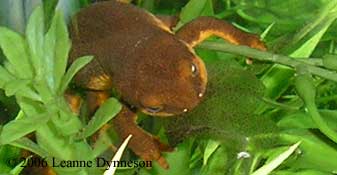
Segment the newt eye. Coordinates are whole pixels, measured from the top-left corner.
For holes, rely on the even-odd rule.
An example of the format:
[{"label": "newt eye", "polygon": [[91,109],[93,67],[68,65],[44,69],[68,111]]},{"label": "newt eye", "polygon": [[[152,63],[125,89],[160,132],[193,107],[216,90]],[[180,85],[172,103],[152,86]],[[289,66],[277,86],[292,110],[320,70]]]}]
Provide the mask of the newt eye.
[{"label": "newt eye", "polygon": [[198,67],[193,63],[192,62],[191,67],[192,76],[195,76],[193,77],[197,76],[199,71],[198,72]]},{"label": "newt eye", "polygon": [[161,106],[150,106],[152,107],[147,107],[145,108],[147,112],[148,111],[150,113],[155,113],[159,112],[164,108]]}]

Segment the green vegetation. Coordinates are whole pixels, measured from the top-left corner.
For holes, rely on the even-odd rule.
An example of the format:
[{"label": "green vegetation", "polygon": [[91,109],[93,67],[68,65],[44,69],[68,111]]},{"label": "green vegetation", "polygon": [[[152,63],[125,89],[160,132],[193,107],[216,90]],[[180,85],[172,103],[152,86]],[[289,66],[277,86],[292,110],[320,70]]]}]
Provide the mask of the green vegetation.
[{"label": "green vegetation", "polygon": [[[186,114],[174,118],[162,119],[142,115],[139,122],[142,127],[174,145],[175,151],[164,154],[170,165],[170,170],[163,170],[154,161],[152,169],[121,168],[114,174],[167,175],[175,174],[180,175],[200,174],[205,175],[232,174],[239,175],[243,174],[308,175],[333,174],[337,172],[337,102],[337,52],[336,47],[337,31],[335,19],[337,18],[337,0],[183,0],[135,0],[134,4],[155,14],[179,15],[180,20],[175,30],[199,16],[212,16],[226,20],[245,31],[260,34],[268,47],[268,51],[260,51],[242,46],[232,45],[214,37],[196,47],[197,54],[206,62],[209,78],[208,89],[204,101],[194,110]],[[35,9],[28,21],[29,12],[36,6],[38,1],[17,4],[6,1],[0,2],[0,45],[3,55],[0,54],[0,116],[1,122],[0,145],[0,174],[20,174],[20,162],[9,164],[7,160],[20,158],[22,149],[28,150],[42,157],[50,164],[52,156],[62,160],[92,160],[118,141],[113,131],[102,134],[91,147],[90,137],[119,112],[122,105],[113,97],[103,104],[89,122],[72,113],[63,96],[75,73],[92,60],[92,56],[83,56],[67,68],[68,53],[71,47],[65,20],[81,8],[91,4],[88,0],[61,1],[45,1]],[[54,168],[61,175],[84,174],[103,174],[104,169],[88,168]],[[123,160],[139,159],[127,150]],[[253,60],[253,64],[246,64],[247,56]],[[54,10],[57,3],[61,4],[56,12]],[[31,138],[34,134],[36,141]]]}]

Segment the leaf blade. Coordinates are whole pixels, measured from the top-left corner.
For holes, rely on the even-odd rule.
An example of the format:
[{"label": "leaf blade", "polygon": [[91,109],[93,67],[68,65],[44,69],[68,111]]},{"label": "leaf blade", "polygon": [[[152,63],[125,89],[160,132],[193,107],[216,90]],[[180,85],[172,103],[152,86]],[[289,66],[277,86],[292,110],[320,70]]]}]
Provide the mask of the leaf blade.
[{"label": "leaf blade", "polygon": [[44,32],[44,25],[40,25],[44,22],[43,14],[43,10],[41,6],[38,6],[33,12],[29,19],[26,29],[26,34],[27,40],[31,55],[31,60],[36,73],[38,77],[41,75],[41,61],[43,54],[43,50],[40,48],[43,48],[44,38],[43,34]]},{"label": "leaf blade", "polygon": [[118,114],[122,107],[122,105],[114,98],[110,98],[100,107],[94,115],[92,119],[90,120],[88,124],[84,129],[84,130],[83,134],[84,138],[88,137],[94,133],[98,130],[105,124],[115,116]]},{"label": "leaf blade", "polygon": [[7,144],[12,142],[34,131],[40,126],[46,123],[49,119],[47,114],[42,114],[33,118],[28,118],[26,117],[24,118],[11,121],[4,126],[1,133],[0,138],[0,144]]},{"label": "leaf blade", "polygon": [[297,142],[297,143],[288,148],[289,149],[282,153],[277,157],[267,164],[255,171],[252,175],[266,175],[273,171],[275,169],[284,161],[294,152],[301,143],[302,142]]},{"label": "leaf blade", "polygon": [[55,52],[54,66],[55,84],[58,88],[59,87],[61,83],[60,84],[63,75],[64,75],[67,65],[67,61],[69,52],[71,47],[71,43],[70,41],[66,23],[64,19],[63,21],[63,17],[60,13],[56,12],[56,35],[57,41],[56,39]]},{"label": "leaf blade", "polygon": [[24,38],[20,35],[19,34],[8,29],[3,27],[0,27],[0,46],[2,49],[8,61],[14,66],[15,70],[15,71],[20,78],[29,79],[33,77],[33,70],[29,60],[28,46]]},{"label": "leaf blade", "polygon": [[94,58],[91,56],[84,56],[75,60],[73,64],[70,67],[66,73],[62,78],[61,84],[59,89],[59,93],[62,94],[66,89],[68,85],[77,72],[92,60]]}]

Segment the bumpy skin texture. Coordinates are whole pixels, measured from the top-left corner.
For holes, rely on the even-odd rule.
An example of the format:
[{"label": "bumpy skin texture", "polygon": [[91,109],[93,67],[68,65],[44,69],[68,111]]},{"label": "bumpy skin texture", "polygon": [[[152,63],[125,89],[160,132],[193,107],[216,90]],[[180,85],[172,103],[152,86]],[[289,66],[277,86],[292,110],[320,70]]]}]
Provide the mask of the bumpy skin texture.
[{"label": "bumpy skin texture", "polygon": [[157,160],[162,167],[168,168],[168,164],[162,156],[160,152],[171,150],[168,146],[164,145],[155,137],[138,127],[136,123],[137,114],[128,107],[132,106],[145,113],[156,116],[167,116],[176,115],[191,110],[199,104],[206,90],[207,74],[204,64],[193,51],[193,47],[211,35],[216,35],[235,44],[243,44],[264,50],[264,44],[254,35],[242,32],[225,22],[208,17],[203,17],[195,20],[180,29],[175,36],[171,30],[176,22],[175,18],[163,17],[158,18],[134,6],[113,1],[97,3],[82,10],[74,17],[71,28],[71,36],[73,44],[70,56],[70,62],[81,56],[93,54],[96,58],[76,75],[75,84],[92,91],[88,93],[91,111],[102,103],[112,89],[116,90],[124,105],[122,110],[113,120],[113,125],[122,140],[130,134],[134,134],[128,146],[138,155],[145,160]]}]

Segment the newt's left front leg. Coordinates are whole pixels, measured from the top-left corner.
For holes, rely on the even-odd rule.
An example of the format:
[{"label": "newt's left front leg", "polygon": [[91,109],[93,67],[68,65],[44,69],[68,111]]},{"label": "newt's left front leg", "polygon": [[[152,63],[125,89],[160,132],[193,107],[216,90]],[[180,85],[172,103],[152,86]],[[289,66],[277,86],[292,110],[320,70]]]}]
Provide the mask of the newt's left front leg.
[{"label": "newt's left front leg", "polygon": [[128,107],[124,106],[120,112],[117,116],[113,118],[113,126],[121,139],[125,139],[130,134],[133,136],[130,141],[128,145],[134,153],[141,157],[144,160],[154,160],[158,162],[161,167],[167,169],[169,166],[165,159],[161,154],[161,152],[166,151],[172,151],[172,148],[160,142],[160,140],[156,137],[147,132],[138,126],[136,122],[137,117],[136,113],[132,112]]},{"label": "newt's left front leg", "polygon": [[238,29],[232,25],[223,20],[218,19],[211,17],[200,17],[194,20],[193,20],[187,24],[177,31],[176,35],[182,40],[186,42],[189,46],[193,47],[200,43],[209,37],[213,35],[220,37],[229,42],[233,44],[241,45],[245,45],[254,48],[262,50],[266,50],[266,46],[264,44],[256,35],[244,32]]}]

